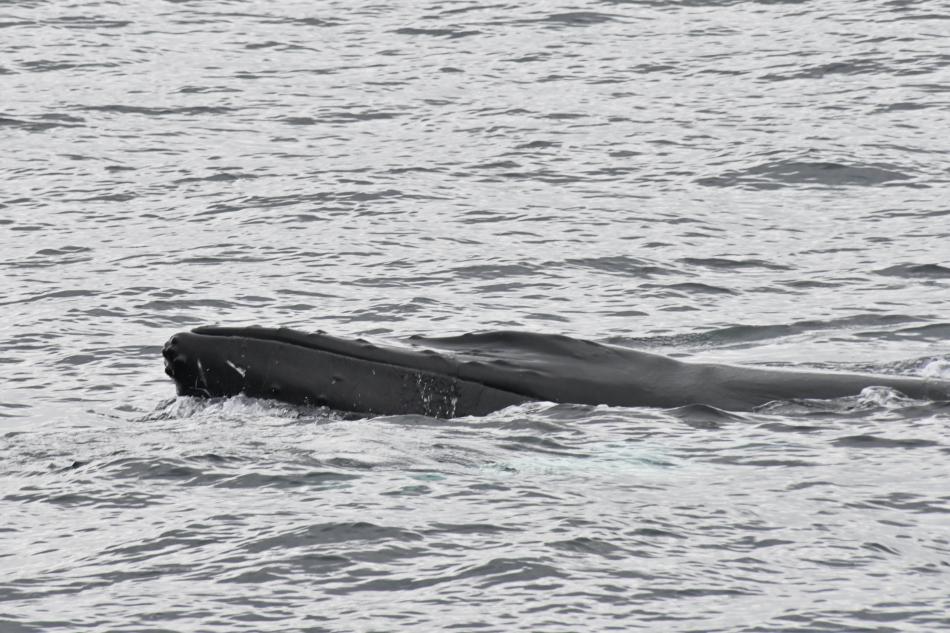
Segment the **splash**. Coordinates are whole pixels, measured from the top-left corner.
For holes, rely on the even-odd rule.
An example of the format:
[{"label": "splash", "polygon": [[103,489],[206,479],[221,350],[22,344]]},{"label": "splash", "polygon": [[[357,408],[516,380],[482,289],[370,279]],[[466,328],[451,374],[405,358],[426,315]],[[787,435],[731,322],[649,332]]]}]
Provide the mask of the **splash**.
[{"label": "splash", "polygon": [[298,419],[306,415],[313,415],[314,410],[297,407],[275,401],[265,400],[240,395],[232,397],[207,399],[188,396],[180,396],[159,404],[155,411],[143,417],[140,421],[153,421],[179,419],[193,419],[210,420],[256,418]]},{"label": "splash", "polygon": [[950,380],[950,358],[940,357],[936,357],[931,359],[927,359],[921,367],[919,372],[922,377],[927,378],[946,380]]}]

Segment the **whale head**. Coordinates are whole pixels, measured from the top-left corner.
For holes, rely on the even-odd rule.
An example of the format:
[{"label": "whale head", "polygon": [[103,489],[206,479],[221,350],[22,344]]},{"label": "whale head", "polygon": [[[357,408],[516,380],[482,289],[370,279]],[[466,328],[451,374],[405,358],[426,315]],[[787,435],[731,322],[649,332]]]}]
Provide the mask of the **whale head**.
[{"label": "whale head", "polygon": [[204,347],[208,344],[200,337],[189,331],[172,336],[165,344],[162,351],[165,373],[175,381],[177,387],[178,395],[203,397],[232,396],[241,393],[245,387],[244,380],[246,371],[238,364],[217,353],[209,353]]}]

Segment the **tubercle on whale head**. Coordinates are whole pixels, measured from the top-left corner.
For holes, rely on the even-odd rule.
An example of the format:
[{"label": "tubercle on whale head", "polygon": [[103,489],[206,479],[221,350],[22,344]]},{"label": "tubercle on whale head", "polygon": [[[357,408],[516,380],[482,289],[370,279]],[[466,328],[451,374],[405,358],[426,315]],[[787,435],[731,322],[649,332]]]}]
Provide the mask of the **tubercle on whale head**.
[{"label": "tubercle on whale head", "polygon": [[162,355],[164,359],[164,371],[171,378],[176,379],[176,374],[180,374],[185,368],[187,364],[187,357],[179,351],[178,346],[179,340],[177,335],[170,338],[164,345],[162,351]]},{"label": "tubercle on whale head", "polygon": [[205,396],[208,392],[207,388],[201,385],[199,381],[203,372],[199,371],[199,362],[192,363],[190,357],[180,349],[180,335],[175,335],[168,340],[163,347],[162,353],[164,360],[164,372],[175,381],[178,395],[186,395]]},{"label": "tubercle on whale head", "polygon": [[163,347],[164,367],[165,373],[175,381],[178,395],[185,396],[207,397],[236,395],[244,390],[244,374],[239,366],[219,354],[210,353],[202,345],[202,337],[193,333],[180,333],[171,337]]}]

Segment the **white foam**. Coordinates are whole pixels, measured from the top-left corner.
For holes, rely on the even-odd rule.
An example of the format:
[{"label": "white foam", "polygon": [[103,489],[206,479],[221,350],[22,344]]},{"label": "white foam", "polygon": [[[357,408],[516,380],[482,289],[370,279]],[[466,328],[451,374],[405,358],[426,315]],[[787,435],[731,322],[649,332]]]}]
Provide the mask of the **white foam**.
[{"label": "white foam", "polygon": [[920,375],[925,378],[939,379],[944,380],[950,380],[950,359],[944,358],[933,358],[926,362],[920,369]]}]

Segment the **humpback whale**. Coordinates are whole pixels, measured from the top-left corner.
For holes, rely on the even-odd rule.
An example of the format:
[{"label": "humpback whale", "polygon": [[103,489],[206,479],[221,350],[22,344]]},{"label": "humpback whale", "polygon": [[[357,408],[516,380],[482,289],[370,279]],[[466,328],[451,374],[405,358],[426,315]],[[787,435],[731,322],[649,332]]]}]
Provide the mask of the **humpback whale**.
[{"label": "humpback whale", "polygon": [[165,371],[176,382],[178,395],[203,397],[248,396],[374,415],[415,414],[445,418],[486,414],[512,405],[533,401],[619,406],[674,407],[696,404],[743,412],[773,401],[833,398],[856,395],[869,386],[887,386],[915,399],[950,400],[950,381],[898,376],[786,370],[681,361],[661,355],[557,335],[502,331],[439,338],[411,337],[407,347],[380,346],[361,339],[344,339],[322,333],[256,327],[203,327],[173,335],[164,346]]}]

